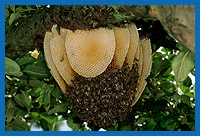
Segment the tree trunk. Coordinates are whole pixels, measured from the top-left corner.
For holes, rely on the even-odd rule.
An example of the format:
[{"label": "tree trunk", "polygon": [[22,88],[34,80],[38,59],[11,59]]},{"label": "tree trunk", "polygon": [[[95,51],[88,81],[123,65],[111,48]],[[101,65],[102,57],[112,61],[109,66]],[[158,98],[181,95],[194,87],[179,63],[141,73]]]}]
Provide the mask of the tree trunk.
[{"label": "tree trunk", "polygon": [[160,21],[164,27],[167,32],[177,40],[181,43],[180,44],[194,53],[195,53],[195,6],[193,5],[172,5],[166,6],[168,5],[162,6],[156,5],[158,6],[151,6],[153,10],[155,10],[157,13],[157,17]]}]

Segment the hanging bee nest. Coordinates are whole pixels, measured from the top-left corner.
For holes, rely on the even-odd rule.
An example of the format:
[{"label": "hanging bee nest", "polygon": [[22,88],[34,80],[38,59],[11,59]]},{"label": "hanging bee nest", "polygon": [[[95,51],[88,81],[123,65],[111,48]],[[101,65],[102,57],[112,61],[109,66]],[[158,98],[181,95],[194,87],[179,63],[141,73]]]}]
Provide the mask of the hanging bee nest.
[{"label": "hanging bee nest", "polygon": [[111,126],[120,121],[124,120],[131,111],[133,106],[139,99],[147,83],[145,80],[149,74],[151,69],[151,53],[152,55],[150,40],[145,38],[140,41],[138,31],[135,24],[131,23],[127,27],[123,28],[114,27],[113,29],[102,28],[91,30],[77,30],[73,32],[71,30],[60,28],[59,33],[57,30],[57,25],[53,25],[51,32],[46,32],[44,42],[44,51],[46,60],[51,73],[57,82],[63,92],[68,98],[70,105],[72,105],[74,111],[80,118],[80,119],[96,126],[105,128]]}]

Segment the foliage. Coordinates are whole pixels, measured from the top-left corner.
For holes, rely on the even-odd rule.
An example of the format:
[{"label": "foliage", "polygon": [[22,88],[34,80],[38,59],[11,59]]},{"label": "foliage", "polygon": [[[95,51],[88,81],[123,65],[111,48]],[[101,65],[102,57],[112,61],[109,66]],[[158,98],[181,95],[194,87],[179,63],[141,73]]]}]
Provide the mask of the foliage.
[{"label": "foliage", "polygon": [[[152,61],[152,68],[150,76],[147,79],[147,85],[141,97],[134,107],[132,111],[125,121],[120,122],[109,128],[104,128],[109,131],[125,131],[129,130],[142,131],[158,131],[162,130],[171,131],[188,131],[195,130],[195,84],[192,84],[191,78],[187,75],[190,73],[195,77],[194,55],[189,51],[184,49],[168,35],[166,35],[166,39],[176,45],[169,48],[164,47],[160,51],[156,50],[161,47],[161,45],[153,42],[152,45],[153,52]],[[5,62],[5,104],[5,126],[7,131],[29,131],[35,125],[46,131],[52,131],[59,130],[60,123],[63,121],[67,121],[67,125],[75,131],[99,130],[100,129],[88,124],[88,129],[83,122],[73,113],[72,108],[68,103],[66,96],[61,91],[57,84],[51,75],[47,66],[42,49],[40,51],[35,59],[31,53],[27,52],[23,55],[15,59],[10,59],[12,58],[6,55]],[[42,8],[44,6],[20,6],[16,7],[12,6],[6,6],[6,30],[13,29],[20,18],[26,18],[34,10]],[[114,9],[116,10],[120,7],[114,6]],[[116,14],[116,17],[121,17]]]}]

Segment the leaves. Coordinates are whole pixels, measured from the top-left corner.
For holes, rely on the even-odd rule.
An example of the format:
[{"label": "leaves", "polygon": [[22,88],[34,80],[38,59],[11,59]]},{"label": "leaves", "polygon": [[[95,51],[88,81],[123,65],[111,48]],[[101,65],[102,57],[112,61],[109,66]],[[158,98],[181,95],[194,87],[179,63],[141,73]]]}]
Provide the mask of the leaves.
[{"label": "leaves", "polygon": [[38,98],[38,101],[41,107],[42,104],[47,112],[48,111],[50,107],[51,93],[52,89],[53,91],[54,86],[52,85],[45,85],[41,88],[39,88],[35,91],[38,92],[40,94]]},{"label": "leaves", "polygon": [[12,13],[9,19],[9,25],[13,25],[12,24],[14,21],[15,20],[19,18],[20,16],[21,18],[21,14],[18,12],[16,13]]},{"label": "leaves", "polygon": [[5,7],[5,18],[6,20],[9,16],[9,14],[10,14],[8,9],[6,5]]},{"label": "leaves", "polygon": [[59,104],[55,105],[56,106],[52,109],[48,111],[48,114],[51,114],[61,112],[66,112],[66,111],[68,108],[68,103],[63,103]]},{"label": "leaves", "polygon": [[67,119],[67,123],[70,128],[72,128],[73,131],[78,131],[80,129],[81,125],[81,123],[76,123],[75,124],[74,119],[76,116],[75,114],[71,113]]},{"label": "leaves", "polygon": [[42,87],[42,86],[44,83],[39,80],[29,80],[29,85],[35,87]]},{"label": "leaves", "polygon": [[49,77],[50,76],[49,69],[46,67],[41,66],[43,65],[33,64],[29,64],[31,65],[27,65],[24,69],[23,72],[28,73],[26,74],[31,75],[39,77]]},{"label": "leaves", "polygon": [[117,131],[118,129],[118,123],[116,123],[116,124],[106,129],[108,131]]},{"label": "leaves", "polygon": [[165,129],[166,130],[170,131],[174,131],[175,129],[179,127],[180,123],[178,120],[177,116],[173,115],[175,116],[172,115],[170,116],[165,117],[163,120],[161,120],[160,124],[161,122],[161,127]]},{"label": "leaves", "polygon": [[14,98],[15,101],[22,107],[26,107],[28,112],[29,110],[30,112],[31,106],[30,108],[31,102],[31,97],[29,97],[29,93],[27,92],[22,91],[22,94],[17,94]]},{"label": "leaves", "polygon": [[11,123],[9,123],[6,127],[6,131],[29,131],[30,129],[30,128],[27,124],[26,122],[22,121],[22,119],[18,118],[16,119]]},{"label": "leaves", "polygon": [[27,54],[23,57],[18,59],[17,62],[19,65],[20,66],[27,65],[25,64],[33,63],[36,59],[30,56],[30,54]]},{"label": "leaves", "polygon": [[166,59],[163,60],[162,58],[162,54],[158,52],[156,52],[153,57],[154,58],[153,61],[152,68],[152,72],[156,75],[157,74],[164,69],[170,67],[170,61]]},{"label": "leaves", "polygon": [[63,93],[62,92],[59,87],[56,86],[52,91],[51,93],[53,97],[58,98],[60,98],[60,95],[61,97]]},{"label": "leaves", "polygon": [[10,98],[7,102],[6,100],[5,111],[5,113],[6,121],[9,122],[11,121],[14,115],[15,105],[15,104]]},{"label": "leaves", "polygon": [[13,5],[9,5],[9,7],[11,10],[11,11],[15,12],[15,7],[17,6]]},{"label": "leaves", "polygon": [[23,74],[20,70],[20,68],[18,64],[14,61],[12,59],[5,57],[5,73],[6,75],[17,76],[22,76]]},{"label": "leaves", "polygon": [[188,50],[184,50],[180,52],[179,52],[177,56],[173,59],[172,64],[172,68],[174,72],[176,81],[179,82],[184,81],[187,77],[188,75],[194,67],[195,65],[195,61],[194,63],[195,58],[193,53]]}]

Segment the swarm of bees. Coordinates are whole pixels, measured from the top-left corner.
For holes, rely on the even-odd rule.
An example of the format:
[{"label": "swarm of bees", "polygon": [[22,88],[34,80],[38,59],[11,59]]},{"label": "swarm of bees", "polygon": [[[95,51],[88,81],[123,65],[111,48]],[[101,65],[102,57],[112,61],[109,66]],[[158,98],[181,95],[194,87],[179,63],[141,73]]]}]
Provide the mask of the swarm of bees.
[{"label": "swarm of bees", "polygon": [[70,105],[72,105],[74,111],[80,118],[80,119],[96,126],[105,128],[111,126],[120,121],[124,120],[131,111],[133,106],[139,99],[147,83],[145,80],[150,73],[152,61],[151,57],[152,53],[150,40],[146,38],[140,40],[136,24],[132,23],[123,28],[115,27],[113,29],[103,28],[88,30],[80,30],[72,31],[68,29],[60,28],[56,25],[53,25],[51,32],[46,32],[44,40],[44,52],[46,61],[51,73],[63,92],[68,98]]}]

